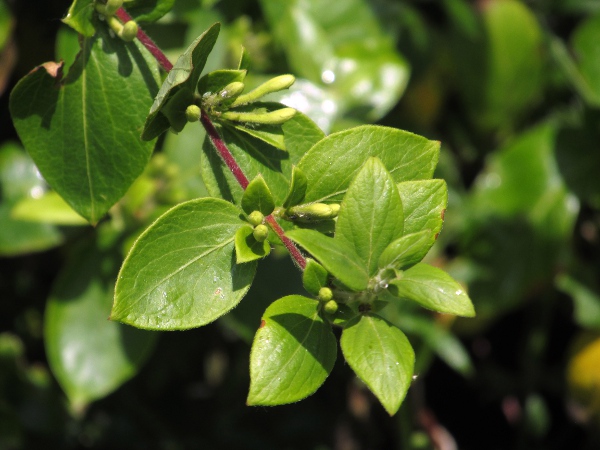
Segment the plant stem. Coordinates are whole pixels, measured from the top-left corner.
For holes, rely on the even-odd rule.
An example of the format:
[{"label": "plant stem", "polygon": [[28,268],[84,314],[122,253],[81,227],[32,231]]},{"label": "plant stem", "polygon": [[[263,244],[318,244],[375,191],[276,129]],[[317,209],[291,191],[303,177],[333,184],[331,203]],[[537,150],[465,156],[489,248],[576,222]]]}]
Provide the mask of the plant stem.
[{"label": "plant stem", "polygon": [[[227,147],[206,112],[202,109],[200,120],[219,155],[234,176],[241,187],[245,190],[249,183],[248,179]],[[273,216],[269,215],[266,219],[267,222],[273,230],[279,237],[300,269],[304,270],[307,262],[297,247],[290,239],[286,237],[284,231]],[[167,72],[171,70],[173,66],[160,49],[140,27],[136,36],[139,40],[150,52]],[[133,18],[121,7],[115,14],[124,24]]]},{"label": "plant stem", "polygon": [[[148,35],[139,27],[138,29],[137,38],[155,58],[165,71],[170,72],[173,66],[166,56]],[[131,16],[126,12],[124,8],[119,8],[115,14],[123,23],[133,20]]]}]

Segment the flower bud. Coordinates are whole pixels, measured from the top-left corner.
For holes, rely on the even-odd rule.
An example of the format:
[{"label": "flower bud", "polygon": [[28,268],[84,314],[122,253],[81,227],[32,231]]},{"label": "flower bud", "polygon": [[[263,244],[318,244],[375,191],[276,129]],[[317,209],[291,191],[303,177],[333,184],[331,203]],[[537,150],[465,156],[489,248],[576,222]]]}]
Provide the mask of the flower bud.
[{"label": "flower bud", "polygon": [[120,38],[127,42],[133,41],[137,35],[138,31],[138,26],[136,22],[131,20],[124,24],[119,34],[118,32]]},{"label": "flower bud", "polygon": [[331,289],[327,287],[321,287],[319,291],[318,296],[319,300],[326,302],[327,302],[333,298],[333,293]]},{"label": "flower bud", "polygon": [[254,228],[253,232],[253,236],[256,240],[258,242],[264,242],[266,239],[268,235],[268,228],[267,226],[263,224],[259,224]]},{"label": "flower bud", "polygon": [[268,94],[289,88],[295,81],[295,76],[288,74],[272,78],[246,94],[241,95],[233,102],[231,106],[234,107],[247,104],[255,101]]},{"label": "flower bud", "polygon": [[222,113],[221,118],[232,121],[238,122],[262,124],[281,124],[291,119],[296,114],[296,110],[293,108],[283,108],[281,109],[264,113],[238,112],[230,110]]},{"label": "flower bud", "polygon": [[248,221],[254,226],[256,226],[261,225],[264,219],[264,215],[259,211],[254,211],[248,215]]},{"label": "flower bud", "polygon": [[96,3],[96,10],[100,13],[104,15],[109,16],[114,15],[118,9],[122,6],[124,0],[107,0],[105,4],[101,3],[100,2]]},{"label": "flower bud", "polygon": [[329,300],[324,306],[323,308],[326,313],[329,314],[334,314],[338,309],[338,303],[334,300]]},{"label": "flower bud", "polygon": [[192,104],[187,107],[185,112],[187,121],[190,122],[195,122],[199,120],[201,115],[201,110],[197,105],[193,104]]},{"label": "flower bud", "polygon": [[239,96],[243,91],[245,87],[244,83],[240,82],[232,82],[225,86],[219,93],[220,97],[225,98],[230,98]]},{"label": "flower bud", "polygon": [[291,221],[309,222],[332,219],[336,217],[339,210],[339,204],[332,205],[321,203],[312,203],[310,204],[298,205],[290,208],[286,211],[286,215]]}]

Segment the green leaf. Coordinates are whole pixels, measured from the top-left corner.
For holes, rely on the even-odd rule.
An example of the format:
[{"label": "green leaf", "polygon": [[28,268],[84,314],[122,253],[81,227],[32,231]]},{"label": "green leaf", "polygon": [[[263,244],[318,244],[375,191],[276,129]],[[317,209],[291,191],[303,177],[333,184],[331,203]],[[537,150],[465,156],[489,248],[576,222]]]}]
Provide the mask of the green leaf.
[{"label": "green leaf", "polygon": [[310,258],[307,258],[305,268],[302,274],[302,280],[304,288],[310,293],[316,296],[321,288],[327,285],[328,273],[326,269],[314,260]]},{"label": "green leaf", "polygon": [[18,220],[12,217],[12,211],[15,204],[30,198],[44,193],[47,188],[46,183],[40,179],[37,169],[31,159],[18,144],[11,142],[5,142],[0,148],[0,256],[10,256],[48,249],[60,244],[63,240],[63,236],[57,227],[46,223],[35,223]]},{"label": "green leaf", "polygon": [[306,177],[302,171],[297,166],[293,166],[292,171],[289,191],[283,203],[283,207],[286,208],[300,204],[303,202],[305,196],[307,185],[307,181]]},{"label": "green leaf", "polygon": [[574,305],[574,318],[579,325],[584,328],[596,330],[600,330],[600,295],[597,289],[595,289],[587,283],[582,282],[571,276],[562,274],[556,280],[557,287],[562,291],[568,294],[572,297]]},{"label": "green leaf", "polygon": [[309,2],[298,0],[281,1],[277,0],[262,0],[261,5],[276,40],[283,48],[294,73],[319,85],[327,91],[327,96],[335,98],[339,117],[349,110],[360,121],[376,121],[397,103],[408,81],[409,65],[396,50],[394,40],[383,29],[376,17],[370,4],[364,0],[348,0],[333,3],[327,0],[313,0]]},{"label": "green leaf", "polygon": [[428,252],[435,241],[434,237],[429,230],[424,230],[420,232],[408,234],[396,240],[388,245],[382,253],[378,261],[378,267],[381,269],[391,268],[399,270],[404,270],[414,265],[422,260]]},{"label": "green leaf", "polygon": [[379,257],[385,248],[393,241],[403,235],[403,207],[394,180],[378,158],[369,158],[350,185],[342,203],[335,230],[335,240],[355,249],[369,275],[373,276],[377,270]]},{"label": "green leaf", "polygon": [[406,336],[395,326],[375,314],[364,314],[347,323],[342,332],[340,343],[343,354],[347,362],[357,375],[369,388],[379,400],[390,415],[394,415],[399,408],[411,383],[414,367],[414,352]]},{"label": "green leaf", "polygon": [[198,83],[198,93],[202,96],[206,94],[216,94],[223,90],[227,85],[233,82],[242,82],[243,84],[247,71],[245,70],[235,70],[225,69],[223,70],[218,70],[210,72],[201,77]]},{"label": "green leaf", "polygon": [[46,307],[44,329],[45,336],[44,341],[51,369],[77,411],[90,402],[103,397],[116,389],[127,380],[135,375],[153,348],[157,334],[139,330],[107,320],[111,305],[115,278],[120,254],[98,250],[94,245],[87,244],[78,248],[62,271],[52,290]]},{"label": "green leaf", "polygon": [[233,205],[220,199],[202,198],[180,204],[165,213],[138,238],[124,262],[120,272],[115,291],[115,301],[110,318],[141,328],[164,330],[186,329],[206,325],[235,307],[247,292],[254,276],[256,264],[252,262],[239,265],[235,264],[234,237],[238,229],[247,223],[241,219],[241,211]]},{"label": "green leaf", "polygon": [[90,37],[94,35],[96,31],[93,21],[93,15],[95,11],[95,0],[74,0],[69,9],[66,17],[62,19],[62,22],[76,30],[79,33],[86,37]]},{"label": "green leaf", "polygon": [[467,317],[475,317],[475,312],[472,302],[462,286],[443,270],[423,263],[419,263],[403,272],[399,278],[390,282],[388,289],[394,296],[414,301],[424,307],[433,311]]},{"label": "green leaf", "polygon": [[357,291],[361,291],[367,288],[369,277],[362,261],[351,246],[336,239],[328,237],[315,230],[305,229],[297,229],[286,233],[289,238],[303,247],[310,253],[335,277],[350,289]]},{"label": "green leaf", "polygon": [[236,262],[238,264],[245,263],[266,257],[270,252],[270,246],[268,241],[258,242],[253,235],[253,227],[248,225],[242,227],[235,233],[235,240]]},{"label": "green leaf", "polygon": [[404,234],[416,233],[426,229],[430,230],[431,235],[435,238],[441,231],[448,199],[448,192],[445,180],[435,179],[430,180],[412,181],[399,183],[397,186],[402,202],[404,214]]},{"label": "green leaf", "polygon": [[[297,113],[293,118],[282,125],[286,152],[282,151],[246,133],[230,127],[224,127],[220,129],[223,138],[232,154],[248,178],[252,179],[259,174],[263,176],[270,189],[276,204],[281,205],[286,197],[290,183],[292,168],[309,149],[324,136],[322,131],[305,115]],[[202,163],[202,176],[210,195],[221,197],[239,204],[243,191],[229,170],[223,163],[208,139],[206,139],[203,146]]]},{"label": "green leaf", "polygon": [[58,225],[86,225],[89,223],[74,211],[56,192],[50,191],[39,197],[33,198],[26,198],[16,203],[11,212],[11,217],[18,220],[50,223]]},{"label": "green leaf", "polygon": [[600,105],[600,61],[599,63],[600,53],[597,43],[600,38],[600,13],[588,18],[580,24],[574,32],[571,41],[576,58],[579,71],[587,89],[590,93],[589,97],[594,99],[593,105],[597,106]]},{"label": "green leaf", "polygon": [[369,156],[378,157],[396,182],[431,178],[438,160],[440,143],[405,131],[379,126],[365,125],[332,134],[321,140],[309,150],[297,166],[303,171],[309,181],[304,202],[340,202],[346,190]]},{"label": "green leaf", "polygon": [[252,213],[254,211],[260,211],[264,216],[268,216],[273,212],[275,205],[272,195],[264,179],[261,175],[257,175],[248,185],[242,197],[241,205],[244,211],[248,214]]},{"label": "green leaf", "polygon": [[171,10],[176,0],[130,0],[123,4],[124,6],[133,19],[139,22],[153,22],[161,18]]},{"label": "green leaf", "polygon": [[170,128],[172,119],[178,124],[182,118],[178,116],[185,116],[185,108],[173,108],[171,121],[161,110],[175,97],[177,104],[186,105],[194,103],[194,97],[201,74],[207,59],[219,35],[220,24],[216,23],[194,40],[176,62],[163,83],[153,103],[147,118],[142,135],[142,140],[151,140]]},{"label": "green leaf", "polygon": [[48,183],[63,197],[72,208],[93,224],[97,223],[113,204],[122,197],[134,180],[141,174],[149,159],[154,143],[140,141],[139,134],[148,106],[158,89],[159,75],[156,62],[146,49],[137,42],[125,43],[120,39],[110,37],[105,25],[101,24],[95,37],[83,39],[81,54],[63,79],[61,64],[48,63],[35,69],[18,83],[10,96],[10,109],[14,124],[25,147]]},{"label": "green leaf", "polygon": [[337,351],[336,341],[329,324],[323,321],[318,312],[319,306],[318,301],[297,295],[292,295],[280,299],[271,304],[264,313],[261,325],[255,336],[250,357],[250,389],[247,401],[248,405],[276,405],[296,402],[314,393],[323,383],[333,368]]}]

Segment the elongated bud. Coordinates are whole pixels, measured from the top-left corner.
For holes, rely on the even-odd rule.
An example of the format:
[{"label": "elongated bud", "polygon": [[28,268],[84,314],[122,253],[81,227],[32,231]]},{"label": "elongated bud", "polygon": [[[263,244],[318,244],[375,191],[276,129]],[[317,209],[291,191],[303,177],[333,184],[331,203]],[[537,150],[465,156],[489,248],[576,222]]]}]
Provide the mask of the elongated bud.
[{"label": "elongated bud", "polygon": [[286,212],[286,215],[290,220],[304,222],[308,222],[332,219],[336,217],[339,211],[339,205],[332,206],[332,205],[321,203],[312,203],[310,204],[300,205],[289,208]]},{"label": "elongated bud", "polygon": [[187,121],[190,122],[195,122],[199,120],[201,115],[201,110],[197,105],[193,104],[187,107],[185,112]]},{"label": "elongated bud", "polygon": [[322,302],[327,302],[333,298],[333,293],[331,289],[327,287],[321,287],[319,291],[318,296],[319,300],[324,301]]},{"label": "elongated bud", "polygon": [[254,226],[256,226],[261,225],[264,219],[264,215],[259,211],[254,211],[248,215],[248,221]]},{"label": "elongated bud", "polygon": [[289,88],[295,81],[295,76],[287,74],[270,79],[253,90],[243,95],[241,95],[233,102],[231,106],[234,107],[247,104],[255,101],[268,94],[280,91],[281,90]]},{"label": "elongated bud", "polygon": [[119,37],[125,41],[130,42],[134,40],[137,35],[139,29],[138,24],[132,20],[125,23],[122,28],[120,33],[118,33]]},{"label": "elongated bud", "polygon": [[323,307],[325,312],[329,314],[334,314],[338,309],[338,303],[334,300],[329,300]]},{"label": "elongated bud", "polygon": [[124,0],[107,0],[105,4],[98,2],[96,3],[95,7],[98,12],[104,15],[109,16],[114,15],[118,9],[122,6]]},{"label": "elongated bud", "polygon": [[291,119],[296,114],[296,110],[292,108],[284,108],[266,113],[257,113],[229,111],[224,112],[221,114],[221,118],[232,121],[238,122],[262,124],[281,124]]},{"label": "elongated bud", "polygon": [[245,87],[244,83],[240,82],[232,82],[224,87],[219,93],[220,96],[225,99],[239,96],[243,91]]},{"label": "elongated bud", "polygon": [[254,238],[259,242],[264,242],[266,239],[268,235],[268,228],[267,226],[263,224],[259,224],[254,228],[253,233]]}]

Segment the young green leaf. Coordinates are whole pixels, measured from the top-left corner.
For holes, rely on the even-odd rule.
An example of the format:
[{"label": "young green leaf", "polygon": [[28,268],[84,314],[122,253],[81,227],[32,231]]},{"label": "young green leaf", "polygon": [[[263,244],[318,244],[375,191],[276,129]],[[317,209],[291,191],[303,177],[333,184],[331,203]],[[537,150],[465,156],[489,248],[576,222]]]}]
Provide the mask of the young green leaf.
[{"label": "young green leaf", "polygon": [[250,262],[266,257],[270,252],[270,246],[267,240],[260,242],[253,236],[254,228],[248,225],[243,226],[236,232],[235,237],[236,264],[240,264]]},{"label": "young green leaf", "polygon": [[135,20],[139,22],[155,22],[169,12],[172,8],[176,0],[127,0],[124,6],[126,7],[127,11],[132,17]]},{"label": "young green leaf", "polygon": [[328,273],[326,269],[314,260],[310,258],[306,258],[306,265],[302,275],[302,280],[304,288],[310,293],[314,295],[318,295],[321,288],[327,285]]},{"label": "young green leaf", "polygon": [[146,165],[155,143],[139,141],[139,132],[149,105],[157,91],[160,80],[156,61],[139,42],[125,43],[119,38],[111,37],[104,24],[98,24],[98,32],[93,38],[83,38],[81,52],[66,77],[62,78],[62,64],[48,63],[37,68],[20,81],[12,92],[10,99],[11,115],[22,142],[46,180],[75,210],[93,224],[97,223],[113,204],[121,198]]},{"label": "young green leaf", "polygon": [[346,190],[369,156],[378,157],[396,182],[431,178],[438,160],[440,143],[436,141],[430,141],[423,137],[401,130],[379,126],[365,125],[334,133],[321,140],[310,149],[298,164],[310,182],[307,188],[305,202],[341,201]]},{"label": "young green leaf", "polygon": [[403,212],[402,203],[394,181],[380,160],[374,157],[369,158],[350,185],[342,203],[335,230],[335,240],[354,248],[361,259],[366,270],[370,276],[374,275],[378,268],[377,264],[381,254],[390,243],[401,236],[403,232]]},{"label": "young green leaf", "polygon": [[448,195],[447,188],[445,181],[440,179],[433,179],[431,180],[410,181],[399,183],[397,186],[402,201],[404,214],[404,234],[408,234],[420,232],[428,228],[434,238],[442,229],[445,210],[447,206]]},{"label": "young green leaf", "polygon": [[241,205],[243,210],[248,214],[250,214],[254,211],[259,211],[265,216],[269,215],[273,212],[275,205],[272,195],[263,177],[259,174],[249,183],[242,197]]},{"label": "young green leaf", "polygon": [[302,203],[306,192],[307,185],[307,181],[306,177],[302,171],[296,166],[292,166],[292,172],[291,176],[290,187],[287,196],[283,202],[283,207],[288,208]]},{"label": "young green leaf", "polygon": [[347,288],[357,291],[361,291],[367,288],[369,278],[363,262],[356,253],[353,248],[344,242],[326,236],[317,231],[308,229],[298,229],[285,233],[289,238],[303,247],[310,253],[336,278],[344,284]]},{"label": "young green leaf", "polygon": [[462,286],[443,270],[420,262],[402,273],[400,278],[389,283],[388,289],[394,296],[411,300],[417,302],[422,306],[433,311],[467,317],[476,316],[473,304]]},{"label": "young green leaf", "polygon": [[198,92],[202,97],[206,94],[220,94],[226,86],[234,82],[243,83],[245,79],[247,71],[245,70],[217,70],[208,73],[200,78],[198,85]]},{"label": "young green leaf", "polygon": [[90,37],[94,35],[96,31],[93,20],[93,16],[95,11],[95,5],[94,7],[95,0],[74,0],[69,9],[66,17],[62,19],[62,22],[69,26],[85,37]]},{"label": "young green leaf", "polygon": [[194,96],[203,68],[219,34],[220,24],[215,23],[194,41],[178,59],[160,89],[149,112],[142,135],[142,140],[151,140],[158,136],[171,127],[171,123],[162,110],[181,89],[188,93],[179,95],[184,95],[184,99],[179,98],[178,103],[194,104]]},{"label": "young green leaf", "polygon": [[208,198],[201,198],[180,204],[164,214],[145,231],[134,244],[121,269],[115,290],[115,301],[110,318],[141,328],[163,330],[188,329],[210,323],[236,306],[246,293],[254,276],[256,263],[235,264],[234,237],[238,229],[247,223],[241,219],[241,210],[224,200]]},{"label": "young green leaf", "polygon": [[[120,256],[118,252],[101,251],[91,243],[77,248],[60,274],[47,303],[44,320],[45,345],[50,367],[74,408],[79,409],[92,401],[103,397],[117,388],[136,373],[153,348],[157,334],[144,331],[106,320],[111,307],[114,283]],[[112,273],[106,274],[107,267]]]},{"label": "young green leaf", "polygon": [[299,295],[292,295],[280,299],[271,304],[264,313],[261,325],[255,336],[250,357],[250,373],[251,381],[247,404],[252,405],[276,405],[296,402],[314,393],[323,383],[333,368],[337,351],[336,341],[329,324],[323,321],[319,314],[319,302]]},{"label": "young green leaf", "polygon": [[[253,137],[247,133],[228,126],[221,129],[223,139],[227,144],[230,151],[247,177],[251,179],[261,174],[264,178],[271,191],[276,204],[281,205],[289,190],[292,168],[308,150],[313,145],[324,137],[323,132],[305,114],[297,113],[293,118],[282,125],[286,153],[268,144],[264,140]],[[239,204],[243,191],[238,184],[207,139],[204,143],[201,163],[203,179],[210,194],[221,197]]]},{"label": "young green leaf", "polygon": [[381,255],[378,261],[378,265],[379,269],[391,268],[401,270],[405,270],[421,261],[428,252],[435,241],[435,239],[430,230],[424,230],[420,232],[408,234],[396,240],[388,245]]},{"label": "young green leaf", "polygon": [[390,415],[394,415],[399,408],[411,383],[414,367],[414,352],[406,336],[396,327],[382,318],[374,314],[366,314],[355,318],[346,324],[342,332],[340,343],[343,354],[347,362],[357,375],[369,388],[379,400]]}]

